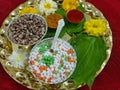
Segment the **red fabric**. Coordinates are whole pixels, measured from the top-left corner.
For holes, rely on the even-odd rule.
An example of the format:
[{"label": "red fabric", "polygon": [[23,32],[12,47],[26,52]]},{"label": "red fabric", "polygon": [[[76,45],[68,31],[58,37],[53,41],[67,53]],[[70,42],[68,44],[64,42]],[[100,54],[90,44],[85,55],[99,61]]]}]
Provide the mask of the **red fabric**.
[{"label": "red fabric", "polygon": [[[90,2],[94,4],[98,9],[102,11],[104,15],[108,20],[113,33],[113,48],[111,57],[108,63],[104,69],[100,74],[95,80],[93,85],[92,90],[120,90],[120,0],[87,0]],[[0,66],[0,90],[30,90],[25,87],[24,87],[16,82],[10,77],[9,76],[3,69],[1,65]],[[0,0],[0,26],[1,26],[3,21],[12,10],[20,4],[24,2],[26,0]],[[77,90],[89,90],[87,86],[85,86],[79,89]]]}]

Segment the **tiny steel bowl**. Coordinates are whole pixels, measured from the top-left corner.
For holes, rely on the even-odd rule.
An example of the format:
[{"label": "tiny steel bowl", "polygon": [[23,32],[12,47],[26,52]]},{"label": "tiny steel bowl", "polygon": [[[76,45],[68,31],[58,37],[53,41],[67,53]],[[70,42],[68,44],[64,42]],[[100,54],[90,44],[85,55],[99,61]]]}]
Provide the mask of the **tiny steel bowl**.
[{"label": "tiny steel bowl", "polygon": [[[11,21],[7,28],[6,33],[7,38],[8,36],[9,42],[10,40],[12,44],[13,43],[19,46],[31,46],[37,43],[41,40],[43,39],[47,32],[48,28],[47,22],[46,21],[44,17],[40,15],[34,14],[26,14],[19,16],[15,17],[15,19]],[[11,31],[10,30],[9,31],[10,25],[15,24],[13,23],[17,21],[15,20],[19,20],[20,17],[23,16],[26,15],[33,15],[37,16],[38,19],[38,17],[43,20],[44,20],[45,24],[45,28],[44,26],[45,30],[44,34],[40,37],[41,38],[36,41],[31,43],[30,42],[27,44],[20,44],[17,42],[13,41],[13,37],[10,35]],[[17,32],[17,34],[18,34],[18,33]],[[22,40],[22,39],[21,38],[21,40]]]},{"label": "tiny steel bowl", "polygon": [[[72,9],[72,10],[70,10],[66,13],[66,17],[68,21],[71,23],[79,23],[82,22],[84,18],[84,13],[81,11],[76,9]],[[68,15],[70,14],[71,12],[73,12],[73,11],[77,11],[77,14],[73,13],[73,16],[72,16],[73,18],[76,19],[76,17],[77,17],[77,19],[79,19],[78,21],[72,21],[72,20],[71,21]],[[82,18],[81,17],[79,18],[79,17],[77,17],[78,14],[80,15],[81,14],[82,15]],[[80,19],[81,18],[81,19]]]}]

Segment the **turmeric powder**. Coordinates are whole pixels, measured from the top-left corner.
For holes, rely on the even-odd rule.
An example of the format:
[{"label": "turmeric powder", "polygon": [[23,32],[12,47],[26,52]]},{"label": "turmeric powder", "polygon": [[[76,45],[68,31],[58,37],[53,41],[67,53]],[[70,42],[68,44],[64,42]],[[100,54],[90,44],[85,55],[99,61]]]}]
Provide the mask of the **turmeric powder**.
[{"label": "turmeric powder", "polygon": [[48,16],[47,15],[46,19],[48,26],[48,27],[53,28],[57,28],[58,24],[58,22],[61,18],[62,20],[62,16],[58,14],[52,14]]}]

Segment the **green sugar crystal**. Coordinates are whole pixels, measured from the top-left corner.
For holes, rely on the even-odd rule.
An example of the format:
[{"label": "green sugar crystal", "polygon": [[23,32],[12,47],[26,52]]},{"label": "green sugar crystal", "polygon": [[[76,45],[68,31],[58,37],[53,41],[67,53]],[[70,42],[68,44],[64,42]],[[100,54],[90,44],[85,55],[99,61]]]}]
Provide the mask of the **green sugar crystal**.
[{"label": "green sugar crystal", "polygon": [[40,46],[39,51],[37,52],[43,53],[50,48],[51,44],[47,43],[42,43]]},{"label": "green sugar crystal", "polygon": [[54,63],[54,57],[49,55],[50,56],[44,56],[43,59],[43,63],[47,65],[48,66],[49,66]]},{"label": "green sugar crystal", "polygon": [[60,56],[63,58],[66,56],[63,54]]},{"label": "green sugar crystal", "polygon": [[68,61],[68,56],[65,56],[65,61]]},{"label": "green sugar crystal", "polygon": [[40,59],[38,59],[37,61],[39,64],[40,60]]}]

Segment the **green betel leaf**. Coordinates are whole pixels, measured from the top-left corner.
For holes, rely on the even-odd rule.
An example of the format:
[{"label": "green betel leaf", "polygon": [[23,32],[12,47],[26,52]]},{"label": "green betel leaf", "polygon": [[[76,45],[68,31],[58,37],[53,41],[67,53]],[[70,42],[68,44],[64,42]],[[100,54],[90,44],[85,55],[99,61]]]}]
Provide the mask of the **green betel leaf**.
[{"label": "green betel leaf", "polygon": [[[61,15],[62,15],[63,19],[64,17],[65,25],[62,30],[59,37],[61,38],[62,37],[66,34],[64,33],[67,33],[72,36],[72,35],[77,33],[77,34],[81,32],[83,29],[84,22],[87,20],[84,18],[83,19],[80,23],[75,23],[77,24],[69,22],[66,18],[66,11],[65,13],[64,9],[61,8],[59,9],[55,12]],[[82,8],[82,6],[79,6],[78,9],[83,9]],[[82,11],[83,10],[81,10],[81,11]]]},{"label": "green betel leaf", "polygon": [[83,12],[86,12],[85,8],[81,6],[83,5],[81,3],[80,6],[79,5],[77,9]]},{"label": "green betel leaf", "polygon": [[74,78],[73,79],[77,88],[80,84],[82,84],[86,83],[89,87],[91,87],[95,78],[97,72],[100,68],[102,64],[106,58],[107,57],[106,50],[106,44],[102,38],[100,37],[94,37],[83,34],[80,34],[76,37],[71,39],[70,42],[71,44],[74,48],[76,52],[77,56],[77,65],[75,70],[73,74],[70,78]]},{"label": "green betel leaf", "polygon": [[56,11],[56,13],[61,15],[61,17],[62,15],[64,19],[66,16],[66,11],[65,13],[64,9],[60,8]]},{"label": "green betel leaf", "polygon": [[77,33],[77,34],[81,33],[81,32],[83,29],[84,22],[86,21],[85,18],[79,23],[75,24],[74,24],[67,21],[66,20],[65,25],[62,30],[60,34],[60,38],[61,37],[65,35],[65,33],[67,33],[72,36],[72,35]]},{"label": "green betel leaf", "polygon": [[56,30],[57,29],[48,28],[48,30],[44,38],[54,37]]},{"label": "green betel leaf", "polygon": [[68,22],[64,22],[66,23],[61,32],[59,38],[60,36],[60,38],[64,36],[65,34],[66,33],[72,36],[73,35],[77,33],[77,34],[81,33],[82,29],[83,31],[83,27],[85,20],[84,18],[83,21],[77,24],[75,24]]},{"label": "green betel leaf", "polygon": [[85,18],[79,23],[75,24],[69,22],[65,24],[67,25],[65,27],[66,29],[68,34],[71,35],[75,34],[76,33],[80,33],[83,29],[84,22],[86,21]]}]

